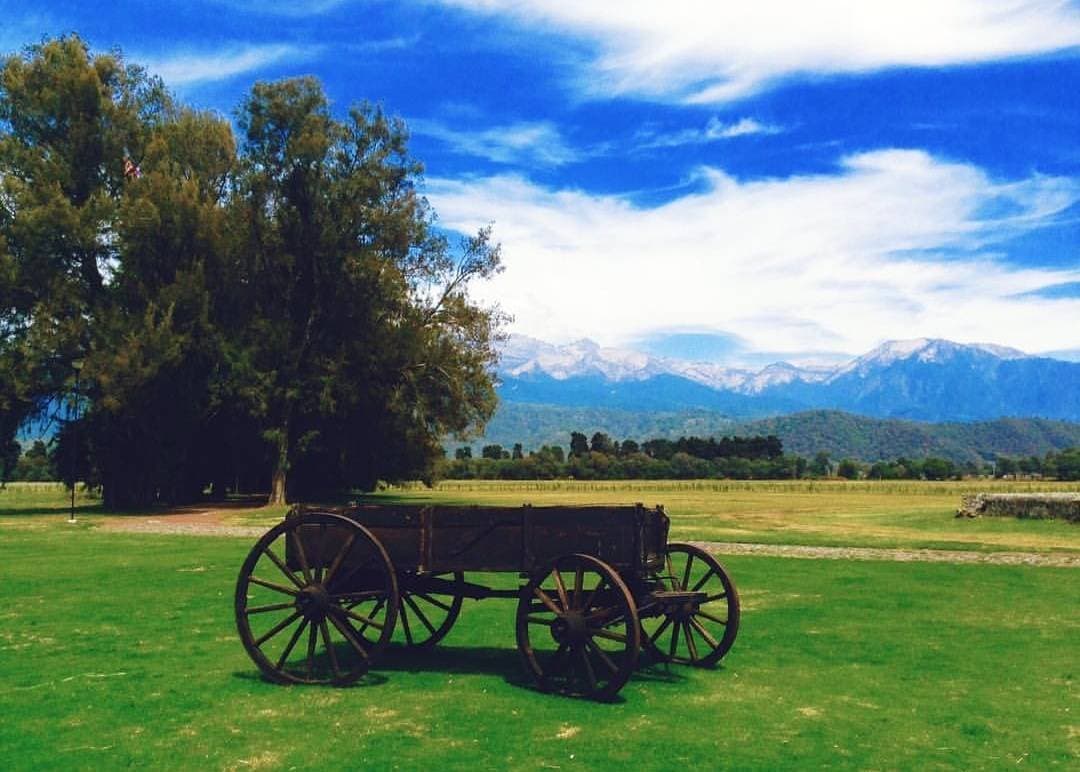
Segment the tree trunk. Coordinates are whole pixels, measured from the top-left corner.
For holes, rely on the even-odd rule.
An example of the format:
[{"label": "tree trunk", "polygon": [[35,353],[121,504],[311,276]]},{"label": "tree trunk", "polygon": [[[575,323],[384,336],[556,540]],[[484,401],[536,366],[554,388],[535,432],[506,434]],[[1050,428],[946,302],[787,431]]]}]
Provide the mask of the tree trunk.
[{"label": "tree trunk", "polygon": [[268,504],[286,504],[286,470],[279,464],[275,465],[272,477],[271,491],[268,500]]},{"label": "tree trunk", "polygon": [[271,489],[267,504],[287,504],[286,498],[287,486],[287,474],[289,463],[289,421],[286,420],[279,434],[277,442],[277,451],[271,481]]}]

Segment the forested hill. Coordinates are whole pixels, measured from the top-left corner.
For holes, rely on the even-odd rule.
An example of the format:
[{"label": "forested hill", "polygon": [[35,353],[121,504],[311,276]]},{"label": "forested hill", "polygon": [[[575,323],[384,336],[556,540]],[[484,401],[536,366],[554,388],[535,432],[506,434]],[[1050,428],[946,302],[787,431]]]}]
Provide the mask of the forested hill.
[{"label": "forested hill", "polygon": [[1080,423],[1031,418],[962,423],[928,423],[889,419],[877,419],[836,411],[810,411],[752,421],[736,422],[709,411],[655,412],[566,407],[502,402],[482,440],[471,443],[477,447],[491,442],[509,447],[520,441],[526,449],[535,449],[545,444],[568,446],[570,431],[604,432],[616,439],[676,438],[682,436],[779,435],[786,451],[808,456],[823,450],[835,459],[847,457],[865,461],[911,457],[940,456],[957,462],[989,460],[997,455],[1014,456],[1043,455],[1049,451],[1080,445]]},{"label": "forested hill", "polygon": [[738,434],[775,434],[782,439],[786,451],[806,455],[825,450],[833,458],[847,457],[868,461],[901,457],[918,458],[929,456],[943,457],[957,462],[990,460],[997,456],[1043,456],[1046,452],[1080,445],[1080,423],[1031,418],[1010,418],[968,423],[932,423],[872,418],[834,411],[811,411],[739,424]]}]

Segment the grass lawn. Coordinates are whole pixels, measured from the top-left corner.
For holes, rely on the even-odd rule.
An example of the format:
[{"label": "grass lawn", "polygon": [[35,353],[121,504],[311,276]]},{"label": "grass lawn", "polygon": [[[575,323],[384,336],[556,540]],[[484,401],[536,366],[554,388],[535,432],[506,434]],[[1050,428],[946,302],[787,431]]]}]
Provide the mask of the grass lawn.
[{"label": "grass lawn", "polygon": [[790,560],[756,557],[727,559],[745,602],[740,638],[722,666],[709,672],[678,667],[643,670],[622,689],[620,702],[608,705],[537,694],[523,682],[513,636],[513,601],[467,602],[459,624],[433,654],[404,656],[394,650],[363,684],[350,689],[281,687],[263,681],[239,644],[232,619],[233,582],[252,539],[102,533],[85,520],[66,526],[61,515],[0,517],[0,574],[7,599],[0,606],[0,746],[6,769],[125,767],[215,769],[347,767],[372,769],[711,768],[845,767],[850,768],[1074,768],[1080,761],[1080,570],[1031,567]]}]

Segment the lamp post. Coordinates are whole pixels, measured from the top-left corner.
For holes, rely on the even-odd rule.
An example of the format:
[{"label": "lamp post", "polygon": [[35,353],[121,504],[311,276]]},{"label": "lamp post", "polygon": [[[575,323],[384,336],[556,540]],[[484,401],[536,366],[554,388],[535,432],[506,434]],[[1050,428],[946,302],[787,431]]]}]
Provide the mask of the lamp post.
[{"label": "lamp post", "polygon": [[71,362],[75,375],[74,398],[72,408],[68,415],[71,422],[71,448],[69,462],[69,468],[71,480],[71,498],[69,523],[76,523],[75,510],[77,478],[78,428],[77,422],[80,379],[81,370],[84,363],[78,359]]}]

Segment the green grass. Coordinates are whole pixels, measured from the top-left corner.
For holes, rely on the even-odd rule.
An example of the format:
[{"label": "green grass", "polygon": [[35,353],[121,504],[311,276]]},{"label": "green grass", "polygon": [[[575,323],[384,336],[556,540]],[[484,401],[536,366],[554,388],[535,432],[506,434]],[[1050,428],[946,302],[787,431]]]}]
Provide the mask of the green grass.
[{"label": "green grass", "polygon": [[392,655],[364,685],[349,689],[282,687],[263,682],[239,645],[232,619],[232,583],[252,540],[103,533],[86,523],[65,525],[62,516],[0,517],[0,575],[6,598],[0,609],[0,744],[6,769],[100,768],[271,769],[345,767],[378,769],[697,768],[935,768],[1074,767],[1080,760],[1079,570],[1043,568],[737,558],[726,560],[745,599],[742,631],[724,666],[712,671],[658,668],[640,673],[621,691],[622,701],[607,705],[537,694],[524,684],[514,645],[512,601],[469,602],[445,645],[427,656]]}]

